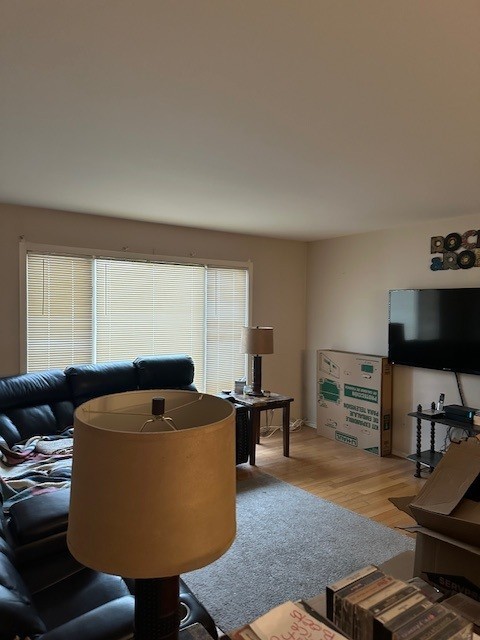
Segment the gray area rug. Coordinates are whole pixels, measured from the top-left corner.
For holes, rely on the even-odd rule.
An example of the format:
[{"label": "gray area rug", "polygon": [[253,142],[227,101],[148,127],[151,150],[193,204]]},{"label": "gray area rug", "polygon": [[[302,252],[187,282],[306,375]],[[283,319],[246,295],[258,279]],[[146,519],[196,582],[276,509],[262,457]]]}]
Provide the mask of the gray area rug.
[{"label": "gray area rug", "polygon": [[230,631],[254,619],[284,601],[311,598],[324,591],[326,585],[368,564],[379,564],[404,551],[414,549],[414,539],[267,475],[263,475],[239,481],[237,487],[237,534],[234,544],[222,557],[207,567],[183,575],[184,580],[208,610],[219,627],[225,631]]}]

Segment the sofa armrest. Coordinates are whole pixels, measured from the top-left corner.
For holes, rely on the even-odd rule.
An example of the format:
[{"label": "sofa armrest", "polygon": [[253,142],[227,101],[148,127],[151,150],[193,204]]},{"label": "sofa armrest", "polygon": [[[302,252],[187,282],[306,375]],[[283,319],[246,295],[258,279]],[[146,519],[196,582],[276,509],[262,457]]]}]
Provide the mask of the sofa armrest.
[{"label": "sofa armrest", "polygon": [[38,640],[83,640],[132,640],[134,624],[134,598],[130,596],[125,596],[104,604],[39,636]]},{"label": "sofa armrest", "polygon": [[30,497],[12,504],[9,515],[9,529],[17,545],[25,545],[66,531],[67,527],[70,494],[70,490],[66,488]]}]

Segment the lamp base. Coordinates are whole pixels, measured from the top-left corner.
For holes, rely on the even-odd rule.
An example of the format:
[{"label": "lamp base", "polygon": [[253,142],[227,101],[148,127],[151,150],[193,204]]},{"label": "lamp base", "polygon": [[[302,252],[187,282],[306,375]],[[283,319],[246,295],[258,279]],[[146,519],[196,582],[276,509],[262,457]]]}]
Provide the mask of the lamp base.
[{"label": "lamp base", "polygon": [[252,380],[252,386],[250,390],[246,394],[252,396],[261,397],[263,396],[262,387],[261,376],[262,378],[261,368],[262,360],[260,355],[253,355]]},{"label": "lamp base", "polygon": [[179,603],[179,575],[165,578],[135,579],[135,631],[134,636],[135,640],[178,640],[180,624]]}]

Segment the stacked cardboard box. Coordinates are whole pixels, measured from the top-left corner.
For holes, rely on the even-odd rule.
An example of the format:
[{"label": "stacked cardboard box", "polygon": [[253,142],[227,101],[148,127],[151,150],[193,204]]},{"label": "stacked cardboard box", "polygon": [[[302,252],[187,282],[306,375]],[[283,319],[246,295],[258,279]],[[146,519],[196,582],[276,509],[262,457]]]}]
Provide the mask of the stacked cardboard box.
[{"label": "stacked cardboard box", "polygon": [[478,436],[450,445],[442,459],[424,485],[417,496],[392,501],[400,508],[413,516],[417,523],[416,543],[414,573],[435,585],[445,594],[463,593],[480,601],[480,441]]},{"label": "stacked cardboard box", "polygon": [[326,592],[326,602],[327,616],[340,631],[353,640],[433,640],[466,640],[472,637],[472,622],[467,620],[454,610],[430,599],[417,583],[410,583],[395,579],[371,565],[327,587]]}]

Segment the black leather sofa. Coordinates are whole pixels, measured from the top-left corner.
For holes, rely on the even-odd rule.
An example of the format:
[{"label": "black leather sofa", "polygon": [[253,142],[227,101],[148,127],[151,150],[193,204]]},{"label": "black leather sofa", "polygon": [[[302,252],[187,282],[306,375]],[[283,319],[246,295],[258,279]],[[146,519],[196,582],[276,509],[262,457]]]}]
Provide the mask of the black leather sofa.
[{"label": "black leather sofa", "polygon": [[[6,515],[0,508],[0,640],[12,640],[18,635],[21,640],[27,636],[33,640],[77,640],[122,640],[133,637],[133,582],[94,571],[79,565],[68,552],[65,540],[68,512],[69,489],[60,489],[13,503]],[[0,379],[0,441],[10,447],[35,435],[52,435],[60,433],[73,424],[73,414],[76,407],[93,397],[139,389],[168,388],[194,390],[194,363],[190,357],[183,355],[138,357],[133,363],[125,361],[94,365],[71,366],[64,371],[57,369]],[[182,580],[181,585],[181,627],[200,621],[215,638],[216,627],[208,613]],[[248,459],[248,424],[244,413],[237,417],[236,435],[237,445],[237,464]]]},{"label": "black leather sofa", "polygon": [[[182,354],[138,357],[135,361],[122,361],[99,364],[86,364],[67,367],[64,371],[57,369],[0,378],[0,435],[9,447],[36,435],[50,435],[57,434],[73,425],[73,414],[76,407],[93,398],[109,394],[135,390],[162,389],[173,389],[196,390],[194,383],[194,363],[190,357]],[[248,461],[248,423],[246,410],[238,406],[236,425],[236,465]]]}]

